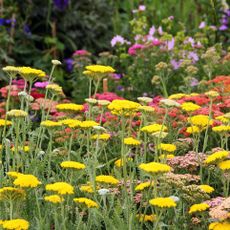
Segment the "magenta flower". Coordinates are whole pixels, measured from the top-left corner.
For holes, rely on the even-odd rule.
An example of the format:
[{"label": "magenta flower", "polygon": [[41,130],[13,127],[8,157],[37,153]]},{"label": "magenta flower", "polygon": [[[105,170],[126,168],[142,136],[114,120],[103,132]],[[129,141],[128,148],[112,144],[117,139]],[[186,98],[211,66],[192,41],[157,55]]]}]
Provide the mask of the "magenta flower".
[{"label": "magenta flower", "polygon": [[46,88],[46,86],[50,83],[47,81],[43,82],[36,82],[34,85],[34,87],[39,88]]},{"label": "magenta flower", "polygon": [[128,49],[128,54],[132,56],[136,55],[136,51],[139,50],[144,49],[144,45],[140,44],[135,44]]},{"label": "magenta flower", "polygon": [[90,54],[87,50],[76,50],[73,54],[73,56],[86,56]]}]

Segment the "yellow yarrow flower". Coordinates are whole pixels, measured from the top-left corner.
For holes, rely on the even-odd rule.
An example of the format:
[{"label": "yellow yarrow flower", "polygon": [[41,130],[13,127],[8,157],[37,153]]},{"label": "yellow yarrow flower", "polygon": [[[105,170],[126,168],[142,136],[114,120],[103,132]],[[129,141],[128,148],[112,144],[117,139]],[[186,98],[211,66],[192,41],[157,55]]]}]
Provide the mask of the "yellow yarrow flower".
[{"label": "yellow yarrow flower", "polygon": [[60,164],[62,168],[76,169],[77,170],[85,169],[87,167],[83,164],[78,162],[72,161],[65,161]]},{"label": "yellow yarrow flower", "polygon": [[[119,159],[114,162],[115,166],[119,168],[123,166],[123,162],[122,159]],[[134,160],[131,158],[126,158],[126,160],[127,162],[132,161]]]},{"label": "yellow yarrow flower", "polygon": [[74,194],[74,190],[73,186],[65,182],[58,182],[51,184],[47,184],[45,189],[48,191],[53,191],[58,193],[59,195]]},{"label": "yellow yarrow flower", "polygon": [[139,168],[140,169],[150,174],[154,174],[163,173],[169,172],[171,171],[171,167],[166,164],[154,162],[149,162],[151,163],[143,163],[138,166]]},{"label": "yellow yarrow flower", "polygon": [[98,126],[100,124],[96,122],[91,120],[87,120],[85,121],[84,121],[79,124],[80,128],[84,129],[93,128],[94,126]]},{"label": "yellow yarrow flower", "polygon": [[141,112],[152,113],[156,110],[152,107],[150,106],[140,106],[138,110]]},{"label": "yellow yarrow flower", "polygon": [[152,215],[142,214],[137,214],[136,217],[139,221],[140,222],[154,222],[156,219],[156,215],[150,214]]},{"label": "yellow yarrow flower", "polygon": [[64,104],[60,104],[56,105],[56,109],[59,111],[66,112],[73,112],[82,111],[84,108],[84,106],[82,105],[71,103],[68,103]]},{"label": "yellow yarrow flower", "polygon": [[40,78],[40,79],[45,77],[46,75],[44,71],[37,69],[29,67],[18,67],[19,72],[18,72],[24,79],[28,81],[33,80],[36,78]]},{"label": "yellow yarrow flower", "polygon": [[149,200],[149,203],[154,206],[161,208],[167,208],[176,207],[176,203],[172,198],[168,197],[164,198],[163,197],[159,197],[157,198],[156,198]]},{"label": "yellow yarrow flower", "polygon": [[167,127],[163,125],[159,124],[154,124],[146,126],[145,126],[141,128],[142,133],[143,132],[151,133],[160,132],[158,131],[163,132],[167,131]]},{"label": "yellow yarrow flower", "polygon": [[145,182],[141,183],[135,187],[135,191],[140,191],[144,190],[144,189],[154,185],[153,181],[152,183],[148,181],[149,182]]},{"label": "yellow yarrow flower", "polygon": [[208,204],[204,203],[199,203],[201,204],[195,204],[191,206],[189,210],[189,214],[191,214],[197,212],[201,212],[207,210],[210,206]]},{"label": "yellow yarrow flower", "polygon": [[23,174],[18,172],[12,171],[10,171],[6,173],[7,175],[13,178],[16,178],[21,175],[25,175]]},{"label": "yellow yarrow flower", "polygon": [[227,119],[224,115],[220,116],[215,117],[215,119],[220,121],[224,123],[228,123],[230,121],[228,117]]},{"label": "yellow yarrow flower", "polygon": [[173,94],[169,96],[169,99],[172,99],[177,100],[182,98],[186,96],[187,95],[183,93],[179,93],[177,94]]},{"label": "yellow yarrow flower", "polygon": [[100,176],[96,176],[96,182],[101,183],[110,184],[115,185],[119,183],[119,179],[118,181],[115,177],[107,175],[98,175]]},{"label": "yellow yarrow flower", "polygon": [[28,113],[22,110],[13,109],[13,110],[8,111],[7,114],[9,117],[16,118],[23,118],[28,116]]},{"label": "yellow yarrow flower", "polygon": [[203,130],[201,129],[197,126],[193,125],[194,126],[187,127],[186,132],[190,134],[196,134],[201,132]]},{"label": "yellow yarrow flower", "polygon": [[230,228],[230,223],[225,221],[226,222],[215,222],[210,224],[209,226],[209,230],[229,230]]},{"label": "yellow yarrow flower", "polygon": [[4,119],[0,119],[0,128],[6,126],[11,126],[12,124],[12,122],[7,120],[5,121]]},{"label": "yellow yarrow flower", "polygon": [[220,151],[216,152],[208,156],[204,162],[204,163],[209,164],[214,164],[221,160],[225,159],[229,154],[229,152],[227,151]]},{"label": "yellow yarrow flower", "polygon": [[91,137],[91,139],[95,140],[99,139],[97,140],[102,140],[107,141],[111,136],[111,135],[107,133],[104,133],[100,134],[96,134]]},{"label": "yellow yarrow flower", "polygon": [[49,128],[61,127],[63,125],[59,122],[48,120],[44,120],[46,121],[42,121],[40,124],[42,127]]},{"label": "yellow yarrow flower", "polygon": [[191,102],[185,102],[181,104],[182,111],[183,110],[187,112],[192,112],[197,110],[201,108],[200,106]]},{"label": "yellow yarrow flower", "polygon": [[111,66],[97,65],[90,65],[85,67],[87,71],[90,71],[91,73],[102,74],[114,73],[115,72],[115,68],[114,70]]},{"label": "yellow yarrow flower", "polygon": [[206,91],[205,95],[212,98],[220,96],[219,95],[219,93],[217,91],[211,90],[207,92]]},{"label": "yellow yarrow flower", "polygon": [[127,137],[129,138],[124,138],[123,142],[124,142],[125,145],[131,145],[136,146],[141,144],[142,143],[138,140],[131,137]]},{"label": "yellow yarrow flower", "polygon": [[[19,146],[18,149],[19,151],[26,152],[26,153],[30,151],[30,147],[28,146],[22,146],[24,147]],[[11,151],[15,152],[15,148],[14,145],[11,149]]]},{"label": "yellow yarrow flower", "polygon": [[0,200],[5,201],[12,201],[16,200],[23,199],[25,198],[26,194],[24,190],[12,187],[2,187],[4,188],[0,188]]},{"label": "yellow yarrow flower", "polygon": [[75,200],[73,201],[79,204],[83,204],[84,205],[88,208],[97,208],[99,207],[97,203],[94,201],[90,199],[82,197],[78,198],[74,198],[73,200]]},{"label": "yellow yarrow flower", "polygon": [[13,184],[20,187],[27,188],[34,188],[41,184],[41,183],[38,179],[38,178],[33,175],[29,174],[21,174],[23,175],[19,175],[14,181]]},{"label": "yellow yarrow flower", "polygon": [[90,185],[83,185],[80,187],[80,191],[89,193],[93,193],[93,187]]},{"label": "yellow yarrow flower", "polygon": [[207,126],[208,125],[212,125],[213,123],[213,121],[209,119],[209,116],[203,115],[194,115],[196,116],[192,116],[191,118],[188,118],[188,120],[191,124],[202,128]]},{"label": "yellow yarrow flower", "polygon": [[198,187],[203,191],[209,194],[213,192],[214,190],[214,188],[208,185],[199,185]]},{"label": "yellow yarrow flower", "polygon": [[58,195],[51,195],[49,196],[45,196],[44,199],[45,201],[50,202],[56,204],[56,203],[60,203],[64,201],[64,199]]},{"label": "yellow yarrow flower", "polygon": [[8,73],[12,78],[15,78],[19,72],[19,71],[18,67],[12,66],[7,66],[2,68],[3,71]]},{"label": "yellow yarrow flower", "polygon": [[173,154],[161,154],[159,157],[159,159],[163,160],[166,159],[172,159],[176,156]]},{"label": "yellow yarrow flower", "polygon": [[47,89],[52,92],[56,94],[62,95],[63,93],[62,87],[56,84],[49,84],[46,86],[46,90]]},{"label": "yellow yarrow flower", "polygon": [[221,162],[218,164],[218,166],[219,168],[224,171],[230,170],[230,160],[226,160]]},{"label": "yellow yarrow flower", "polygon": [[229,132],[230,130],[230,126],[220,125],[221,126],[216,126],[212,128],[213,131],[219,133]]},{"label": "yellow yarrow flower", "polygon": [[29,229],[29,222],[23,219],[14,219],[10,220],[7,220],[3,221],[2,225],[3,229],[14,230],[25,230]]},{"label": "yellow yarrow flower", "polygon": [[158,145],[158,149],[161,149],[162,151],[169,152],[175,152],[177,148],[176,149],[176,145],[172,144],[168,144],[162,143]]}]

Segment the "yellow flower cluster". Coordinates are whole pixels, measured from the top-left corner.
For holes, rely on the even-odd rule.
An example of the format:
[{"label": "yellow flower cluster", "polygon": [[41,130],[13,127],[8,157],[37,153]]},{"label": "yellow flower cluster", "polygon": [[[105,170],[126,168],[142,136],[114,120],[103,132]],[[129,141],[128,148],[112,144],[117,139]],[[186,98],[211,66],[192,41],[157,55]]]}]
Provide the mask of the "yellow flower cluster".
[{"label": "yellow flower cluster", "polygon": [[218,164],[218,166],[219,168],[224,171],[230,170],[230,160],[226,160],[221,162]]},{"label": "yellow flower cluster", "polygon": [[58,193],[59,195],[72,194],[74,193],[74,189],[73,186],[65,182],[58,182],[51,184],[47,184],[46,186],[46,190],[49,191],[53,191]]},{"label": "yellow flower cluster", "polygon": [[100,176],[96,176],[96,182],[100,183],[109,184],[115,185],[119,183],[119,179],[118,181],[115,177],[107,175],[98,175]]},{"label": "yellow flower cluster", "polygon": [[226,222],[214,222],[209,225],[209,230],[229,230],[230,228],[230,223],[225,221]]},{"label": "yellow flower cluster", "polygon": [[189,214],[191,214],[197,212],[201,212],[207,210],[210,206],[208,204],[204,203],[199,203],[201,204],[195,204],[191,206],[189,210]]},{"label": "yellow flower cluster", "polygon": [[20,187],[25,188],[34,188],[41,184],[41,183],[38,179],[38,178],[33,175],[29,174],[19,174],[15,180],[14,180],[13,184]]},{"label": "yellow flower cluster", "polygon": [[226,158],[229,154],[229,152],[227,151],[220,151],[216,152],[208,156],[204,162],[204,163],[209,164],[213,164],[217,163],[217,162],[222,160]]},{"label": "yellow flower cluster", "polygon": [[213,121],[209,119],[209,116],[203,115],[194,115],[196,116],[192,116],[191,118],[188,118],[188,120],[191,124],[202,128],[207,126],[208,125],[212,125],[213,123]]},{"label": "yellow flower cluster", "polygon": [[42,127],[49,128],[61,127],[63,125],[59,122],[57,122],[49,120],[44,120],[46,121],[42,121],[40,124]]},{"label": "yellow flower cluster", "polygon": [[4,119],[0,119],[0,127],[9,126],[13,125],[12,124],[12,122],[7,120],[5,121]]},{"label": "yellow flower cluster", "polygon": [[90,73],[102,74],[106,74],[115,72],[115,68],[114,70],[111,66],[97,65],[90,65],[85,67],[87,71],[90,71]]},{"label": "yellow flower cluster", "polygon": [[19,71],[18,67],[12,66],[7,66],[2,68],[3,71],[8,73],[12,78],[15,78]]},{"label": "yellow flower cluster", "polygon": [[142,183],[141,183],[135,187],[135,191],[140,191],[144,190],[144,189],[154,185],[153,181],[152,183],[150,182],[144,182]]},{"label": "yellow flower cluster", "polygon": [[126,100],[121,100],[115,99],[117,100],[113,100],[108,106],[108,109],[113,113],[111,114],[120,115],[129,116],[134,114],[139,108],[141,105],[138,103],[132,101]]},{"label": "yellow flower cluster", "polygon": [[23,219],[11,219],[13,220],[8,220],[2,221],[1,226],[2,224],[3,229],[12,230],[25,230],[29,229],[29,222]]},{"label": "yellow flower cluster", "polygon": [[62,87],[56,84],[48,84],[46,87],[46,89],[51,91],[52,92],[56,94],[62,95],[63,93]]},{"label": "yellow flower cluster", "polygon": [[143,214],[140,214],[136,215],[136,216],[140,223],[141,222],[154,222],[156,220],[156,216],[152,214],[151,215]]},{"label": "yellow flower cluster", "polygon": [[161,154],[159,157],[159,159],[163,160],[164,159],[171,159],[175,157],[175,155],[173,154]]},{"label": "yellow flower cluster", "polygon": [[[21,146],[17,149],[20,151],[25,152],[29,152],[30,151],[30,147],[29,146],[25,146],[21,147]],[[11,149],[11,151],[15,152],[15,148],[14,145]]]},{"label": "yellow flower cluster", "polygon": [[214,188],[208,185],[199,185],[198,187],[203,191],[209,194],[213,192],[214,190]]},{"label": "yellow flower cluster", "polygon": [[176,146],[173,144],[168,144],[162,143],[158,145],[158,149],[159,149],[166,152],[175,152],[176,150]]},{"label": "yellow flower cluster", "polygon": [[18,172],[12,171],[10,171],[6,173],[7,175],[13,178],[16,178],[24,174]]},{"label": "yellow flower cluster", "polygon": [[197,110],[201,108],[200,106],[195,104],[191,102],[186,102],[182,104],[181,105],[182,110],[186,111],[187,112],[192,112]]},{"label": "yellow flower cluster", "polygon": [[176,207],[176,203],[172,198],[168,197],[162,198],[164,197],[159,197],[157,198],[156,198],[149,200],[149,203],[154,206],[161,208],[167,208]]},{"label": "yellow flower cluster", "polygon": [[85,121],[84,121],[80,123],[80,127],[83,129],[87,129],[92,128],[95,126],[98,126],[100,124],[96,122],[91,120],[87,120]]},{"label": "yellow flower cluster", "polygon": [[84,108],[84,106],[82,105],[71,103],[68,103],[64,104],[58,104],[56,107],[56,108],[58,111],[67,112],[73,112],[82,111]]},{"label": "yellow flower cluster", "polygon": [[93,140],[98,140],[96,139],[101,140],[107,141],[111,136],[111,135],[107,133],[104,133],[100,134],[96,134],[91,137]]},{"label": "yellow flower cluster", "polygon": [[166,164],[159,163],[155,162],[152,162],[148,163],[143,163],[139,165],[139,169],[140,169],[148,173],[152,174],[165,173],[170,171],[171,169],[171,167]]},{"label": "yellow flower cluster", "polygon": [[143,126],[145,127],[141,128],[141,131],[149,133],[162,132],[167,131],[167,127],[163,125],[159,124],[151,124],[153,125]]},{"label": "yellow flower cluster", "polygon": [[60,164],[62,168],[76,169],[77,170],[85,169],[87,167],[83,164],[78,162],[72,161],[65,161]]},{"label": "yellow flower cluster", "polygon": [[219,116],[215,117],[215,119],[220,121],[224,123],[228,123],[229,121],[228,117],[227,119],[223,114],[223,116]]},{"label": "yellow flower cluster", "polygon": [[20,199],[24,199],[26,195],[24,190],[12,187],[4,187],[0,189],[0,200],[7,201],[17,200]]},{"label": "yellow flower cluster", "polygon": [[8,111],[7,114],[9,117],[16,118],[23,118],[28,116],[28,113],[22,110],[13,109],[13,110]]},{"label": "yellow flower cluster", "polygon": [[220,125],[221,126],[216,126],[212,128],[213,131],[219,133],[229,132],[230,130],[230,126]]},{"label": "yellow flower cluster", "polygon": [[74,202],[85,205],[87,208],[97,208],[99,207],[97,203],[94,201],[90,199],[82,197],[78,198],[74,198]]},{"label": "yellow flower cluster", "polygon": [[124,138],[124,143],[125,145],[129,145],[136,146],[141,144],[142,143],[138,140],[131,137],[127,138]]},{"label": "yellow flower cluster", "polygon": [[90,185],[83,185],[80,187],[80,191],[89,193],[93,193],[93,187]]},{"label": "yellow flower cluster", "polygon": [[64,201],[64,199],[58,195],[49,195],[51,196],[46,196],[45,195],[44,200],[48,202],[54,203],[57,204],[55,203],[60,203]]},{"label": "yellow flower cluster", "polygon": [[190,134],[196,134],[201,132],[203,130],[197,126],[193,126],[195,125],[188,127],[187,126],[186,132]]},{"label": "yellow flower cluster", "polygon": [[188,95],[184,94],[185,93],[176,93],[178,94],[173,94],[169,96],[169,99],[172,99],[177,100],[182,98]]},{"label": "yellow flower cluster", "polygon": [[149,106],[140,106],[139,109],[140,112],[153,113],[155,110],[153,107]]},{"label": "yellow flower cluster", "polygon": [[30,80],[34,80],[36,78],[40,78],[40,79],[45,77],[46,75],[44,71],[37,69],[29,67],[18,67],[18,72],[24,79],[29,81]]},{"label": "yellow flower cluster", "polygon": [[[123,162],[122,159],[119,159],[114,162],[115,166],[119,168],[123,166]],[[132,161],[134,160],[131,158],[126,158],[126,160],[127,162]]]}]

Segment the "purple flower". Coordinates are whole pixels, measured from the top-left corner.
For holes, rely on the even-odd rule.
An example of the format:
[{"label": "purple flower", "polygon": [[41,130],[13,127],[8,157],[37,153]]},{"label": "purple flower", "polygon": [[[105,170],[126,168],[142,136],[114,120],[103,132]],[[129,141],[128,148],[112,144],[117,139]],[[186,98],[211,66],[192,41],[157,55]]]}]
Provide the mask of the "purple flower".
[{"label": "purple flower", "polygon": [[192,78],[190,84],[191,87],[194,87],[198,85],[199,83],[199,82],[196,78]]},{"label": "purple flower", "polygon": [[113,79],[118,80],[122,78],[122,74],[119,74],[115,73],[113,74],[112,75]]},{"label": "purple flower", "polygon": [[34,85],[34,87],[39,88],[46,88],[46,86],[50,83],[47,81],[43,82],[36,82]]},{"label": "purple flower", "polygon": [[144,5],[139,5],[138,10],[141,11],[145,11],[146,10],[146,6]]},{"label": "purple flower", "polygon": [[125,43],[125,39],[121,36],[119,35],[117,35],[113,37],[111,41],[111,46],[114,47],[118,42],[121,46],[122,45]]},{"label": "purple flower", "polygon": [[65,10],[65,9],[68,5],[69,4],[69,0],[53,0],[54,5],[60,10],[63,11],[61,10]]},{"label": "purple flower", "polygon": [[224,31],[228,29],[228,26],[223,24],[223,26],[222,24],[219,28],[220,31]]},{"label": "purple flower", "polygon": [[199,55],[198,57],[197,53],[193,52],[189,52],[188,57],[190,59],[192,59],[193,63],[198,61],[199,59]]},{"label": "purple flower", "polygon": [[158,33],[161,35],[163,35],[163,30],[161,26],[158,28]]},{"label": "purple flower", "polygon": [[172,50],[174,47],[175,43],[175,39],[173,37],[172,40],[167,42],[167,46],[168,50]]},{"label": "purple flower", "polygon": [[207,24],[203,21],[202,21],[199,26],[199,29],[203,29],[206,25]]},{"label": "purple flower", "polygon": [[181,64],[182,60],[177,61],[174,59],[173,58],[170,62],[174,70],[175,70],[179,69]]},{"label": "purple flower", "polygon": [[120,91],[124,91],[124,87],[120,85],[118,87],[117,85],[117,90]]},{"label": "purple flower", "polygon": [[26,35],[30,36],[32,34],[30,28],[26,23],[23,27],[23,30]]},{"label": "purple flower", "polygon": [[68,72],[72,72],[73,70],[73,68],[74,60],[70,58],[68,58],[64,60],[65,64],[66,64],[66,68]]},{"label": "purple flower", "polygon": [[149,35],[152,35],[153,36],[156,30],[154,26],[152,26],[149,31]]},{"label": "purple flower", "polygon": [[168,19],[172,21],[173,19],[174,21],[174,16],[169,16]]}]

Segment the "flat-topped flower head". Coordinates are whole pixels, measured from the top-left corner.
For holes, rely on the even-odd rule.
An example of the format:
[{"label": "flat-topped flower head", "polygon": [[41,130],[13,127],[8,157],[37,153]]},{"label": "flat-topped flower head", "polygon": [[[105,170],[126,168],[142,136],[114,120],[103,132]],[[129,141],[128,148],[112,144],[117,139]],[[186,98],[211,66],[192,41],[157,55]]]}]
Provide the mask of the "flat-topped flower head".
[{"label": "flat-topped flower head", "polygon": [[38,178],[33,175],[29,174],[21,174],[23,175],[19,175],[14,181],[13,184],[20,187],[25,188],[34,188],[41,184],[41,183],[38,179]]},{"label": "flat-topped flower head", "polygon": [[108,106],[111,102],[107,100],[97,100],[98,105],[103,106]]},{"label": "flat-topped flower head", "polygon": [[123,100],[115,99],[108,105],[108,109],[110,110],[112,114],[119,115],[129,116],[135,114],[136,110],[137,112],[138,110],[141,105],[138,103],[131,101],[127,100]]},{"label": "flat-topped flower head", "polygon": [[197,110],[201,108],[200,106],[195,104],[191,102],[183,102],[185,103],[181,104],[182,111],[183,110],[187,112],[192,112]]},{"label": "flat-topped flower head", "polygon": [[92,127],[97,126],[100,124],[92,120],[87,120],[80,123],[80,128],[85,129],[94,128]]},{"label": "flat-topped flower head", "polygon": [[8,111],[7,114],[9,117],[14,118],[23,118],[28,116],[28,113],[22,110],[13,109],[13,110]]},{"label": "flat-topped flower head", "polygon": [[11,126],[12,124],[12,122],[4,119],[0,119],[0,128],[6,126]]},{"label": "flat-topped flower head", "polygon": [[3,221],[2,225],[3,229],[10,230],[28,230],[29,228],[29,222],[24,219],[14,219],[10,220],[7,220]]},{"label": "flat-topped flower head", "polygon": [[46,75],[46,73],[44,71],[37,69],[29,67],[18,67],[19,73],[26,81],[31,81],[37,78],[40,79],[44,78]]},{"label": "flat-topped flower head", "polygon": [[80,191],[88,193],[93,193],[94,192],[93,189],[92,185],[88,184],[86,185],[81,185],[80,187]]},{"label": "flat-topped flower head", "polygon": [[56,84],[48,84],[46,87],[46,89],[50,91],[55,94],[59,95],[63,95],[64,94],[63,91],[62,87]]},{"label": "flat-topped flower head", "polygon": [[44,199],[45,201],[56,204],[59,203],[63,202],[64,201],[63,197],[62,197],[58,195],[51,195],[49,196],[45,196]]},{"label": "flat-topped flower head", "polygon": [[189,214],[192,214],[197,212],[201,212],[206,210],[209,209],[210,206],[208,204],[204,203],[199,203],[201,204],[195,204],[191,206],[189,210]]},{"label": "flat-topped flower head", "polygon": [[206,127],[208,125],[212,125],[213,123],[213,121],[209,119],[209,116],[203,115],[196,115],[194,116],[190,117],[192,118],[188,118],[188,121],[193,125],[197,126],[201,128]]},{"label": "flat-topped flower head", "polygon": [[60,164],[62,168],[70,169],[81,170],[86,168],[87,167],[83,164],[79,162],[73,161],[64,161]]},{"label": "flat-topped flower head", "polygon": [[4,188],[0,188],[0,200],[3,201],[11,201],[24,199],[26,195],[25,191],[22,189],[11,187],[2,187]]},{"label": "flat-topped flower head", "polygon": [[124,138],[123,142],[124,142],[125,145],[136,146],[140,145],[141,143],[139,140],[135,139],[132,137],[127,137],[129,138]]},{"label": "flat-topped flower head", "polygon": [[167,159],[165,160],[172,159],[176,156],[173,154],[161,154],[159,157],[159,159],[163,160]]},{"label": "flat-topped flower head", "polygon": [[214,191],[214,188],[208,185],[202,184],[204,185],[199,185],[198,187],[203,191],[206,193],[210,194],[211,193]]},{"label": "flat-topped flower head", "polygon": [[52,184],[47,184],[45,189],[48,191],[52,191],[58,193],[59,195],[74,194],[74,190],[73,186],[65,182],[56,182]]},{"label": "flat-topped flower head", "polygon": [[140,106],[138,110],[141,112],[146,113],[152,113],[156,110],[152,107],[150,106]]},{"label": "flat-topped flower head", "polygon": [[218,126],[212,127],[212,131],[213,131],[217,133],[225,133],[230,131],[230,126],[228,125],[222,125]]},{"label": "flat-topped flower head", "polygon": [[159,132],[163,132],[167,131],[167,127],[163,125],[159,124],[150,124],[152,125],[148,125],[141,128],[142,133],[143,132],[152,133]]},{"label": "flat-topped flower head", "polygon": [[175,152],[177,148],[176,149],[176,145],[172,144],[168,144],[162,143],[158,145],[157,148],[161,150],[167,152],[171,152],[169,153],[174,152]]},{"label": "flat-topped flower head", "polygon": [[137,99],[138,101],[143,103],[146,104],[147,104],[153,101],[153,98],[147,97],[138,97]]},{"label": "flat-topped flower head", "polygon": [[229,152],[227,151],[218,151],[208,156],[204,162],[204,163],[209,164],[214,164],[221,161],[222,160],[226,158],[229,154]]},{"label": "flat-topped flower head", "polygon": [[82,111],[84,108],[84,106],[82,105],[71,103],[67,103],[65,104],[58,104],[56,107],[57,110],[63,112],[75,112]]},{"label": "flat-topped flower head", "polygon": [[138,166],[139,168],[140,169],[146,172],[147,173],[155,175],[153,174],[159,174],[169,172],[171,171],[171,167],[166,164],[154,162],[149,162],[151,163],[143,163]]},{"label": "flat-topped flower head", "polygon": [[115,68],[114,70],[111,66],[97,65],[90,65],[85,67],[87,71],[90,71],[91,73],[102,74],[114,73],[115,72]]},{"label": "flat-topped flower head", "polygon": [[106,141],[110,139],[111,135],[107,133],[103,133],[101,134],[96,134],[91,137],[93,140],[97,140],[98,139],[99,140]]},{"label": "flat-topped flower head", "polygon": [[44,120],[46,121],[42,121],[40,124],[41,126],[47,128],[47,129],[52,128],[62,127],[61,126],[63,125],[59,122],[48,120]]},{"label": "flat-topped flower head", "polygon": [[61,65],[62,64],[61,61],[57,60],[53,60],[51,61],[53,65]]},{"label": "flat-topped flower head", "polygon": [[223,222],[214,222],[210,224],[208,229],[211,230],[229,230],[230,228],[230,222],[225,221]]},{"label": "flat-topped flower head", "polygon": [[2,70],[7,73],[8,73],[10,77],[15,78],[16,78],[16,77],[19,72],[19,71],[18,67],[12,66],[5,66],[7,67],[3,67]]},{"label": "flat-topped flower head", "polygon": [[115,185],[119,183],[119,179],[118,181],[115,177],[107,175],[98,175],[100,176],[96,176],[96,182],[99,183],[106,184],[110,184]]},{"label": "flat-topped flower head", "polygon": [[169,99],[172,99],[177,100],[182,98],[186,96],[186,94],[182,93],[176,93],[178,94],[173,94],[169,96]]},{"label": "flat-topped flower head", "polygon": [[154,222],[156,219],[156,215],[152,214],[151,215],[145,214],[137,214],[136,217],[137,218],[139,222]]},{"label": "flat-topped flower head", "polygon": [[73,199],[75,203],[76,202],[78,204],[82,205],[88,208],[99,208],[99,205],[94,201],[90,199],[83,197],[78,197],[80,198],[75,198]]},{"label": "flat-topped flower head", "polygon": [[[119,168],[123,166],[123,160],[121,159],[119,159],[114,162],[115,166]],[[130,158],[126,158],[126,162],[134,161],[133,160],[133,159],[129,157]]]},{"label": "flat-topped flower head", "polygon": [[143,182],[138,185],[135,187],[135,191],[141,191],[149,187],[154,185],[154,183],[149,181],[147,182]]},{"label": "flat-topped flower head", "polygon": [[180,107],[181,105],[177,102],[175,100],[169,99],[162,99],[161,101],[160,99],[160,104],[166,107]]},{"label": "flat-topped flower head", "polygon": [[156,198],[149,200],[149,203],[153,206],[160,208],[169,208],[176,207],[176,202],[170,197],[160,197]]},{"label": "flat-topped flower head", "polygon": [[227,160],[220,162],[218,165],[219,168],[224,171],[229,171],[230,169],[230,160]]},{"label": "flat-topped flower head", "polygon": [[6,173],[7,175],[8,176],[13,178],[17,178],[19,176],[24,174],[14,171],[10,171]]},{"label": "flat-topped flower head", "polygon": [[186,132],[190,134],[197,134],[201,132],[203,130],[197,126],[193,125],[189,127],[187,127]]},{"label": "flat-topped flower head", "polygon": [[219,93],[217,91],[211,90],[207,92],[206,91],[205,95],[211,98],[214,98],[219,96]]}]

